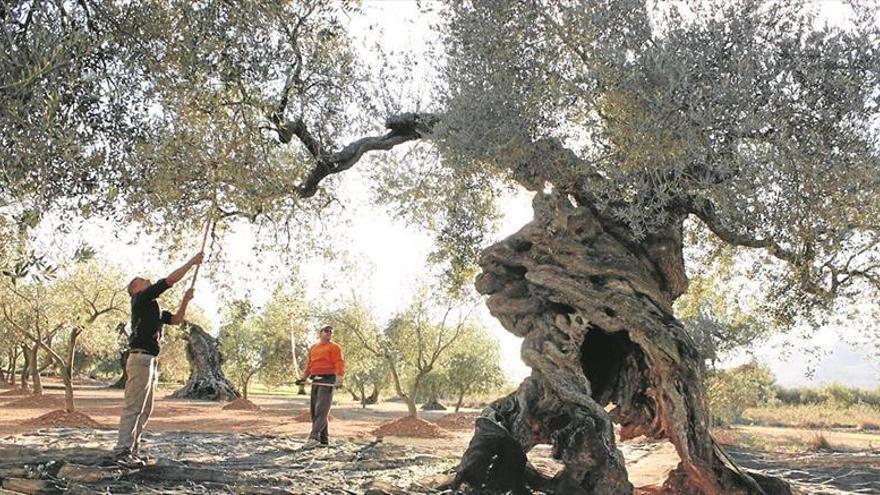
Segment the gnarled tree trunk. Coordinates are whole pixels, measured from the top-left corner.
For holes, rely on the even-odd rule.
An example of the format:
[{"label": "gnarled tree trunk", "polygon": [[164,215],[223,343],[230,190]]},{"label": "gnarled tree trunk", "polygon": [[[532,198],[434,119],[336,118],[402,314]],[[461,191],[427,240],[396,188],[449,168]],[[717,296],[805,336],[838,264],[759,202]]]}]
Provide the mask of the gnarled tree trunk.
[{"label": "gnarled tree trunk", "polygon": [[[522,358],[534,370],[515,393],[492,404],[477,423],[476,434],[462,460],[456,483],[488,484],[527,478],[498,472],[497,466],[506,462],[525,470],[524,460],[507,445],[511,440],[525,453],[537,444],[552,444],[554,455],[565,467],[551,483],[556,494],[630,494],[634,490],[628,480],[623,458],[615,445],[613,422],[620,423],[622,439],[643,435],[672,441],[682,461],[666,482],[666,489],[674,493],[701,494],[751,494],[764,493],[752,477],[741,472],[711,438],[702,382],[702,361],[693,343],[674,316],[671,302],[686,290],[680,219],[665,231],[637,241],[622,226],[605,219],[588,206],[575,206],[569,197],[538,192],[534,198],[534,220],[512,236],[484,250],[481,259],[482,272],[475,283],[478,291],[489,296],[488,308],[507,330],[523,338]],[[487,463],[487,457],[498,455],[500,460]],[[609,414],[604,406],[615,404]]]},{"label": "gnarled tree trunk", "polygon": [[188,322],[189,331],[184,338],[187,340],[186,352],[191,371],[189,378],[184,387],[171,394],[173,398],[183,398],[221,401],[228,401],[236,399],[241,396],[225,376],[222,370],[223,357],[219,349],[218,341],[197,325]]}]

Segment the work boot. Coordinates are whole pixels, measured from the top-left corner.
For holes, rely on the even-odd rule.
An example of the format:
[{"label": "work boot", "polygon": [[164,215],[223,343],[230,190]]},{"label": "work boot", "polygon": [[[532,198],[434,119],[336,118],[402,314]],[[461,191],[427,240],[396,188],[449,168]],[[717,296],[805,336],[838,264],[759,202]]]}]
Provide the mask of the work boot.
[{"label": "work boot", "polygon": [[321,445],[319,441],[313,438],[309,438],[305,443],[302,448],[305,449],[309,449],[317,447]]}]

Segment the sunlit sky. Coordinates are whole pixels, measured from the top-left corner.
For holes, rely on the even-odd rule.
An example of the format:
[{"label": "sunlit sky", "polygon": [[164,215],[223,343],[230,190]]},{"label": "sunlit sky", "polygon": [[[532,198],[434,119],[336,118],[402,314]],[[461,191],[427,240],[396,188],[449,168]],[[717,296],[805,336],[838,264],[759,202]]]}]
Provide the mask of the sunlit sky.
[{"label": "sunlit sky", "polygon": [[[338,265],[321,259],[307,261],[299,269],[306,284],[308,296],[326,298],[329,284],[331,296],[344,297],[354,294],[371,306],[377,316],[384,321],[407,304],[425,276],[426,258],[432,247],[431,237],[415,228],[394,220],[385,211],[370,204],[363,171],[372,165],[365,159],[352,170],[343,174],[340,197],[344,197],[347,224],[329,225],[333,239],[339,238],[347,246],[349,258],[362,260],[357,276],[341,273]],[[841,334],[855,329],[828,328],[817,331],[809,338],[777,339],[752,354],[733,357],[728,364],[735,364],[755,356],[770,367],[781,384],[789,386],[839,382],[865,387],[880,387],[880,364],[870,357],[872,350],[867,346],[855,348],[842,342]],[[232,297],[248,297],[257,305],[264,304],[276,282],[294,272],[294,267],[279,267],[277,259],[260,259],[251,249],[253,241],[249,227],[243,226],[225,240],[226,264],[220,271],[228,273],[226,282],[232,289],[224,288],[207,278],[199,282],[195,304],[206,313],[216,329],[219,323],[222,303]],[[155,279],[165,275],[186,258],[167,259],[159,251],[161,240],[140,235],[132,228],[124,229],[99,221],[90,221],[77,232],[54,241],[69,247],[84,241],[96,248],[100,255],[119,265],[129,276],[144,275]],[[417,54],[433,40],[429,27],[430,18],[420,13],[416,2],[402,1],[365,1],[363,17],[351,19],[351,32],[366,47],[379,43],[383,46],[411,50]],[[518,382],[530,372],[519,358],[520,340],[504,330],[481,303],[476,316],[501,343],[504,369],[511,381]],[[502,203],[503,218],[493,239],[498,240],[516,231],[531,219],[530,195],[523,191],[506,196]],[[843,5],[839,2],[821,2],[823,12],[830,21],[837,22]],[[812,346],[822,349],[825,354],[816,359],[804,351]],[[377,60],[366,48],[363,55],[366,62]],[[200,239],[194,236],[192,243],[194,252]],[[810,368],[817,371],[812,377],[805,376]]]}]

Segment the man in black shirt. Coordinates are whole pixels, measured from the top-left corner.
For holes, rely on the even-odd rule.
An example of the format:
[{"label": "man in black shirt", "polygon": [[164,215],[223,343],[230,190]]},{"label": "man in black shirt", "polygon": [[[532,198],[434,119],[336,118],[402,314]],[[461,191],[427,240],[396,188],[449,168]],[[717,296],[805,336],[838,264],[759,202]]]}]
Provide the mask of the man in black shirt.
[{"label": "man in black shirt", "polygon": [[128,291],[131,297],[131,331],[129,356],[126,364],[127,380],[125,387],[124,404],[121,416],[117,443],[114,449],[114,456],[118,462],[128,465],[144,465],[144,461],[138,457],[139,443],[143,429],[152,411],[157,372],[157,357],[160,351],[160,342],[164,324],[179,324],[183,322],[188,304],[193,296],[193,289],[187,290],[175,314],[161,310],[156,300],[160,295],[185,276],[189,269],[201,263],[204,255],[200,252],[194,256],[186,263],[165,278],[151,284],[148,279],[137,277],[128,284]]}]

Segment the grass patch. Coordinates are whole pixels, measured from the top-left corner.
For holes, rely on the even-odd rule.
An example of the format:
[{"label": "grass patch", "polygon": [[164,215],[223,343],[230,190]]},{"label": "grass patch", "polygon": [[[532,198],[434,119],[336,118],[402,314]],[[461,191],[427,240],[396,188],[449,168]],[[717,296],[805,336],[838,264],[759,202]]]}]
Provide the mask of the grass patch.
[{"label": "grass patch", "polygon": [[743,423],[757,425],[820,429],[849,428],[871,431],[880,430],[880,409],[865,405],[856,405],[849,407],[843,407],[813,404],[814,405],[786,405],[758,407],[746,409],[742,415]]}]

